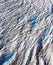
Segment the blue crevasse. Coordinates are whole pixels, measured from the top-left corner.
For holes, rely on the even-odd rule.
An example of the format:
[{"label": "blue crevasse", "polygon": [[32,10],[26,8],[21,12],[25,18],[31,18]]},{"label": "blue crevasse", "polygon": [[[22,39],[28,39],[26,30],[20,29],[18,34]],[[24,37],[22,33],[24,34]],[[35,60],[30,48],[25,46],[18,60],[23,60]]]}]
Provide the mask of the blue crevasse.
[{"label": "blue crevasse", "polygon": [[43,45],[44,43],[44,39],[45,41],[51,28],[51,26],[48,26],[42,33],[39,38],[38,41],[39,44]]},{"label": "blue crevasse", "polygon": [[21,16],[17,18],[17,22],[19,20],[23,20],[24,16],[25,15],[21,15]]},{"label": "blue crevasse", "polygon": [[37,16],[34,17],[27,22],[31,23],[31,28],[34,28],[36,26],[34,25],[38,23],[36,19],[37,19]]},{"label": "blue crevasse", "polygon": [[10,60],[10,59],[14,54],[15,53],[11,53],[7,55],[4,59],[4,61],[2,65],[4,65],[4,63]]},{"label": "blue crevasse", "polygon": [[53,4],[51,8],[51,13],[53,13]]},{"label": "blue crevasse", "polygon": [[48,26],[43,32],[41,36],[42,41],[41,41],[42,43],[47,36],[50,30],[51,26]]},{"label": "blue crevasse", "polygon": [[24,16],[23,14],[20,18],[21,21],[24,17]]}]

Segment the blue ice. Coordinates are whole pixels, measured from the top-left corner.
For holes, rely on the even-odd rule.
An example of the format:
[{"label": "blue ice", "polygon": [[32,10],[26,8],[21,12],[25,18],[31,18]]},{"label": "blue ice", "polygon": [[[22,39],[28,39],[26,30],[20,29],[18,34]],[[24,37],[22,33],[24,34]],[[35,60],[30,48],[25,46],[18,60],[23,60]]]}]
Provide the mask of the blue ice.
[{"label": "blue ice", "polygon": [[45,38],[45,36],[46,38],[50,30],[51,26],[48,26],[47,29],[44,30],[42,37],[42,42]]},{"label": "blue ice", "polygon": [[51,13],[53,13],[53,4],[51,8]]},{"label": "blue ice", "polygon": [[38,41],[38,43],[42,45],[43,43],[44,45],[44,42],[46,39],[51,28],[51,26],[48,26],[42,33],[39,38]]},{"label": "blue ice", "polygon": [[17,18],[17,22],[19,20],[23,20],[24,16],[25,15],[21,15],[21,16]]},{"label": "blue ice", "polygon": [[14,54],[15,53],[11,53],[7,55],[4,59],[4,61],[2,65],[4,65],[4,63],[10,60],[10,59]]},{"label": "blue ice", "polygon": [[36,19],[37,19],[37,16],[34,17],[27,22],[31,23],[31,28],[34,28],[36,26],[34,25],[38,23]]}]

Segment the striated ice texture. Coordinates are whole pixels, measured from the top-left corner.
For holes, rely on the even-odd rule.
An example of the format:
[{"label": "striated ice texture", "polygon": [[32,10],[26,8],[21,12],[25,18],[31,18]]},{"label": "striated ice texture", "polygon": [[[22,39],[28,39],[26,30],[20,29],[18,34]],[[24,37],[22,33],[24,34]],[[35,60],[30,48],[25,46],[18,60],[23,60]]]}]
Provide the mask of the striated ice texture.
[{"label": "striated ice texture", "polygon": [[0,0],[0,65],[53,65],[53,0]]}]

